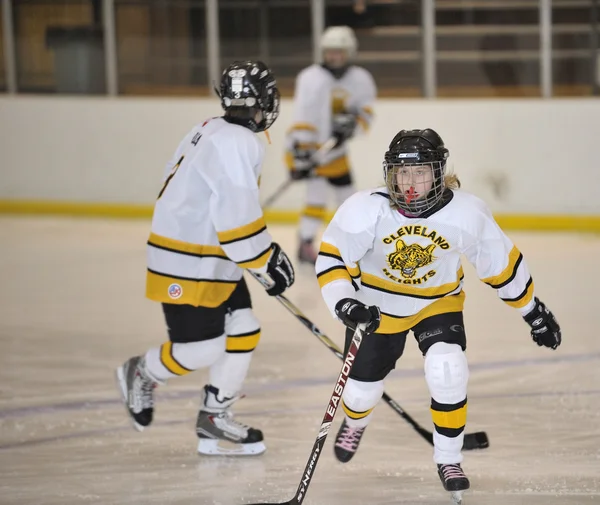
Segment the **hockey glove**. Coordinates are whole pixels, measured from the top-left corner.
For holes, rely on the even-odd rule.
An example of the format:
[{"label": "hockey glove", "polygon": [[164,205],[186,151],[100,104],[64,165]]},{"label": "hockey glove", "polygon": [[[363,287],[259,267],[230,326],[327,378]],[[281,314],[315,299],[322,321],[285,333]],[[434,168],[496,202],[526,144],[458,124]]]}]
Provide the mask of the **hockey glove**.
[{"label": "hockey glove", "polygon": [[317,164],[312,160],[315,150],[313,149],[300,148],[298,144],[296,144],[292,152],[293,160],[293,165],[291,171],[291,178],[294,180],[300,180],[309,178],[314,175],[314,171],[317,166]]},{"label": "hockey glove", "polygon": [[281,294],[294,283],[295,277],[294,269],[288,257],[278,244],[273,241],[272,246],[273,251],[267,265],[267,274],[271,277],[273,284],[270,288],[266,289],[267,293],[271,296],[277,296]]},{"label": "hockey glove", "polygon": [[377,306],[367,306],[358,300],[350,298],[343,298],[335,305],[335,312],[338,318],[342,321],[344,325],[353,330],[356,329],[357,324],[362,323],[366,323],[366,333],[371,333],[377,330],[380,324],[381,317],[380,310]]},{"label": "hockey glove", "polygon": [[531,312],[524,316],[524,320],[531,326],[531,337],[538,346],[543,346],[548,347],[554,350],[561,344],[561,330],[554,316],[542,302],[536,296],[535,300],[535,307]]},{"label": "hockey glove", "polygon": [[333,119],[332,134],[336,141],[335,147],[339,147],[345,143],[346,141],[354,136],[355,131],[357,124],[357,116],[354,114],[345,113],[334,115]]}]

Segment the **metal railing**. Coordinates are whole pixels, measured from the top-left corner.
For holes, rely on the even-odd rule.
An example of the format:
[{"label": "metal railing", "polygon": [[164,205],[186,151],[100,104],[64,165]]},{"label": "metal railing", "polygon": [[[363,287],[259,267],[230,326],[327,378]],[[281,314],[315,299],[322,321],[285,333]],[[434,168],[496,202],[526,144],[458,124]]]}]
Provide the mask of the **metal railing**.
[{"label": "metal railing", "polygon": [[[1,0],[1,25],[0,87],[9,93],[28,92],[70,92],[48,84],[28,85],[25,78],[49,72],[49,64],[44,58],[52,59],[56,72],[75,73],[76,64],[101,67],[103,84],[94,91],[110,95],[135,94],[143,86],[162,87],[158,94],[166,94],[179,86],[186,89],[211,90],[231,53],[242,52],[239,57],[264,57],[289,84],[300,68],[319,60],[319,37],[325,27],[343,18],[338,13],[351,8],[352,0],[72,0],[80,9],[89,1],[89,12],[69,21],[71,26],[94,25],[100,37],[89,36],[89,43],[100,44],[96,51],[87,53],[67,35],[55,46],[51,58],[48,51],[52,36],[40,33],[45,9],[62,1],[36,0]],[[450,74],[465,75],[459,85],[468,88],[472,77],[474,88],[479,81],[513,73],[521,86],[539,88],[538,96],[549,98],[555,95],[557,74],[565,76],[574,69],[587,76],[576,83],[587,94],[598,94],[600,86],[598,18],[599,0],[504,0],[500,2],[436,0],[370,0],[371,9],[397,7],[401,9],[398,20],[379,19],[359,32],[366,45],[359,53],[357,62],[368,67],[378,81],[393,82],[395,90],[412,89],[412,93],[428,98],[447,95],[455,80]],[[521,23],[476,23],[475,17],[495,9],[499,12],[528,13],[528,21]],[[577,9],[589,12],[589,23],[568,21],[557,9]],[[239,36],[230,27],[251,12],[258,28],[250,27]],[[273,18],[279,18],[283,27],[295,25],[296,34],[280,33],[272,37]],[[456,14],[462,8],[466,19],[452,24],[443,16]],[[293,18],[302,10],[306,26],[299,28]],[[61,57],[58,47],[68,47],[72,52]],[[165,19],[160,14],[172,12],[177,21]],[[562,37],[568,47],[552,47]],[[491,49],[485,45],[489,39],[498,46]],[[37,29],[35,42],[27,39]],[[524,47],[514,46],[517,38]],[[40,19],[36,19],[37,4]],[[196,18],[204,22],[191,23]],[[531,21],[537,14],[537,23]]]}]

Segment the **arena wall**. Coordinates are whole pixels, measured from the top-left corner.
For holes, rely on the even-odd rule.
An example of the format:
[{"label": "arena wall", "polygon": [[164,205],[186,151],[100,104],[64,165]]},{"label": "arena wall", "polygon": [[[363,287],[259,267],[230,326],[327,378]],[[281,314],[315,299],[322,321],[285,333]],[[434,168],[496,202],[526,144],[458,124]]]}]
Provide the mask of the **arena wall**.
[{"label": "arena wall", "polygon": [[[394,134],[402,128],[434,128],[441,134],[450,150],[450,166],[460,177],[464,188],[486,199],[503,226],[510,228],[600,230],[600,164],[598,155],[600,144],[600,101],[592,99],[403,100],[382,98],[375,106],[375,120],[371,132],[351,143],[351,158],[357,187],[361,189],[381,185],[383,153]],[[0,211],[11,213],[56,213],[78,215],[149,216],[157,193],[165,164],[183,136],[194,124],[208,117],[221,115],[217,100],[197,99],[32,97],[0,98]],[[292,103],[284,100],[280,117],[271,130],[260,190],[268,197],[288,176],[283,163],[283,140],[292,118]],[[293,221],[301,210],[304,185],[296,182],[269,210],[267,217],[275,221]]]}]

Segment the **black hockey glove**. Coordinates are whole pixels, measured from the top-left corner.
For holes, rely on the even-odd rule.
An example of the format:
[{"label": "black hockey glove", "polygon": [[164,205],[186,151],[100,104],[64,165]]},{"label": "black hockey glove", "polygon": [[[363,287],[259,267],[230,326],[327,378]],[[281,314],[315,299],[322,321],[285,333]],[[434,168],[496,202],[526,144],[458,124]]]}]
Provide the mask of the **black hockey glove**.
[{"label": "black hockey glove", "polygon": [[281,294],[294,283],[295,277],[294,269],[288,257],[278,244],[273,241],[272,246],[273,251],[267,265],[267,274],[271,277],[273,284],[270,288],[266,289],[267,293],[271,296],[276,296]]},{"label": "black hockey glove", "polygon": [[345,113],[334,115],[333,119],[332,134],[336,141],[335,147],[339,147],[345,143],[349,139],[353,137],[357,124],[357,118],[356,114]]},{"label": "black hockey glove", "polygon": [[357,324],[362,323],[366,323],[366,333],[371,333],[377,330],[380,324],[381,317],[380,310],[377,306],[367,306],[358,300],[350,298],[343,298],[335,305],[335,312],[338,318],[342,321],[344,325],[353,330],[356,329]]},{"label": "black hockey glove", "polygon": [[293,180],[300,180],[309,178],[313,176],[317,165],[312,159],[315,151],[314,149],[307,149],[301,148],[296,144],[292,152],[293,160],[293,164],[290,175]]},{"label": "black hockey glove", "polygon": [[535,301],[535,307],[531,312],[524,316],[524,320],[531,326],[531,337],[538,346],[543,346],[548,347],[554,350],[561,344],[561,330],[554,316],[542,302],[536,296]]}]

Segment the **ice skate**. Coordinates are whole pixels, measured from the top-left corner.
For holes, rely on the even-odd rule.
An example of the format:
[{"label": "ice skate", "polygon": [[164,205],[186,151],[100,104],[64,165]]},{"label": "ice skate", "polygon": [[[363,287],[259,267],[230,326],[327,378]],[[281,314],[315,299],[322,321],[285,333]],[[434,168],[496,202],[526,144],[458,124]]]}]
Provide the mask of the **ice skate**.
[{"label": "ice skate", "polygon": [[150,378],[145,369],[145,361],[143,357],[132,357],[116,370],[116,374],[122,397],[128,412],[133,422],[134,426],[138,431],[142,431],[151,424],[153,417],[153,408],[154,404],[153,391],[158,383]]},{"label": "ice skate", "polygon": [[303,240],[300,245],[298,252],[298,261],[301,263],[306,263],[314,265],[316,262],[317,257],[317,253],[313,245],[313,240]]},{"label": "ice skate", "polygon": [[196,429],[199,441],[197,450],[199,454],[208,455],[252,456],[262,454],[266,449],[261,431],[243,424],[235,420],[229,408],[240,396],[219,399],[217,388],[207,385],[203,391],[203,402],[197,418]]},{"label": "ice skate", "polygon": [[349,462],[357,451],[361,438],[366,428],[354,428],[348,425],[345,419],[339,429],[334,447],[334,451],[337,458],[340,462],[345,463]]},{"label": "ice skate", "polygon": [[438,464],[437,467],[439,476],[445,490],[450,492],[453,504],[460,505],[462,504],[462,495],[465,490],[469,489],[470,483],[463,470],[462,469],[460,464]]}]

